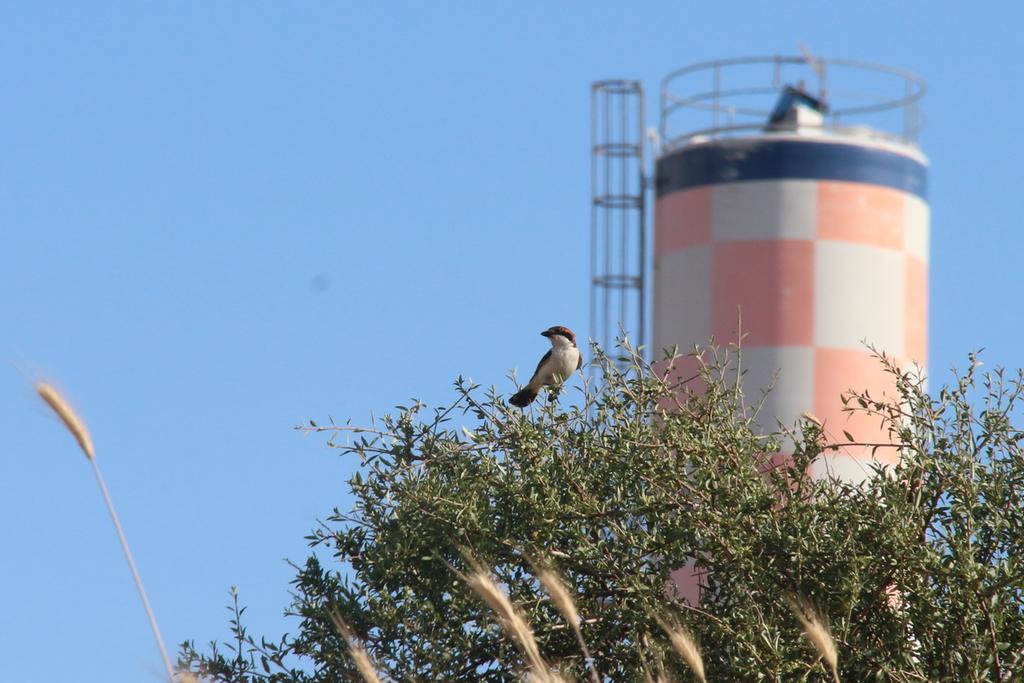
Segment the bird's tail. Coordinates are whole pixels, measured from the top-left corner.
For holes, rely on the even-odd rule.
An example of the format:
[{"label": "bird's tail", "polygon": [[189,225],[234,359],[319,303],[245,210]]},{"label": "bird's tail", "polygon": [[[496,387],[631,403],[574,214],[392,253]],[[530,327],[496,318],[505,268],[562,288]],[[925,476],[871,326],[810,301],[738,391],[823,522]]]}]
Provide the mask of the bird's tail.
[{"label": "bird's tail", "polygon": [[520,408],[524,408],[532,402],[537,397],[538,392],[532,389],[528,386],[510,397],[509,402],[512,405]]}]

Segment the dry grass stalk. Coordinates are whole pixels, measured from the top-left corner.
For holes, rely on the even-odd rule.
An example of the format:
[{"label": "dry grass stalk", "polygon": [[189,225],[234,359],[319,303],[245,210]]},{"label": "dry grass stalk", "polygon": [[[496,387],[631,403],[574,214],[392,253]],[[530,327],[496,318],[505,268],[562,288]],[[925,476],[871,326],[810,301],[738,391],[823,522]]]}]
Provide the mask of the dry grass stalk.
[{"label": "dry grass stalk", "polygon": [[471,574],[463,577],[468,584],[498,616],[499,623],[506,633],[518,643],[533,676],[538,682],[551,683],[560,679],[550,672],[550,668],[541,656],[532,631],[525,619],[512,604],[505,592],[496,585],[486,570],[478,568]]},{"label": "dry grass stalk", "polygon": [[828,622],[819,611],[813,608],[805,599],[789,598],[788,602],[793,612],[801,624],[807,637],[832,671],[835,683],[839,683],[837,649],[831,634]]},{"label": "dry grass stalk", "polygon": [[579,616],[575,604],[562,580],[551,569],[543,569],[537,572],[538,579],[549,594],[554,604],[574,630],[593,683],[600,683],[600,678],[593,660],[582,633]]},{"label": "dry grass stalk", "polygon": [[112,500],[97,462],[92,441],[84,423],[54,387],[40,381],[35,387],[38,394],[53,410],[71,433],[90,462],[113,523],[124,554],[148,619],[164,664],[169,682],[173,682],[176,676],[156,621],[155,614],[150,604]]},{"label": "dry grass stalk", "polygon": [[703,662],[699,648],[691,633],[682,626],[673,626],[659,619],[658,623],[669,637],[672,647],[702,683],[706,683]]},{"label": "dry grass stalk", "polygon": [[333,623],[348,645],[351,655],[356,666],[366,683],[382,683],[368,653],[336,610],[332,608],[330,615]]},{"label": "dry grass stalk", "polygon": [[50,407],[59,418],[78,443],[87,458],[91,460],[95,458],[93,443],[84,423],[55,388],[45,382],[38,382],[35,387],[38,394]]}]

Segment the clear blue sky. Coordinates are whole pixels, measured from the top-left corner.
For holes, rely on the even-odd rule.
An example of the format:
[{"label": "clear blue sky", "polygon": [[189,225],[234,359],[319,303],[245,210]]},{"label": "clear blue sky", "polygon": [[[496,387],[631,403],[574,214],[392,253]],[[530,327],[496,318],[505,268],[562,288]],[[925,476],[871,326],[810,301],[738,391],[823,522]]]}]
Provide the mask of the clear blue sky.
[{"label": "clear blue sky", "polygon": [[276,635],[296,626],[281,616],[292,571],[284,560],[306,558],[305,533],[335,506],[346,507],[349,463],[291,426],[312,417],[363,420],[415,395],[433,403],[448,400],[457,374],[508,387],[504,374],[515,366],[528,371],[544,345],[537,332],[555,322],[588,329],[589,82],[606,77],[637,77],[647,84],[652,112],[659,77],[682,64],[722,57],[793,52],[801,41],[823,56],[858,58],[909,68],[930,81],[922,146],[932,161],[931,371],[935,384],[970,350],[985,346],[987,364],[1019,365],[1020,208],[1022,87],[1018,8],[1010,3],[850,2],[617,3],[486,3],[204,2],[9,2],[0,7],[0,343],[0,438],[6,488],[0,500],[0,655],[6,680],[124,683],[159,679],[160,662],[86,461],[30,391],[31,379],[53,378],[85,416],[167,641],[226,637],[228,587],[239,585],[253,631]]}]

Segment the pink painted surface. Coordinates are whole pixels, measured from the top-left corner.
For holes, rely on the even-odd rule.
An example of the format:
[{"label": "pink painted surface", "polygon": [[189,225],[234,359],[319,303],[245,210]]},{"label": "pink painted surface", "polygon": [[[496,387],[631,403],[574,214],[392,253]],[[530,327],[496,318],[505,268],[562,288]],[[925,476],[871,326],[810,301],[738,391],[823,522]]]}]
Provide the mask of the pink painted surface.
[{"label": "pink painted surface", "polygon": [[905,354],[908,359],[924,367],[927,361],[928,327],[928,270],[926,264],[916,258],[908,256],[905,260],[905,319],[906,323],[905,340]]},{"label": "pink painted surface", "polygon": [[764,457],[759,466],[759,471],[766,474],[774,470],[788,468],[793,464],[793,458],[792,454],[784,453],[775,453],[771,454],[764,454]]},{"label": "pink painted surface", "polygon": [[[859,443],[890,444],[892,440],[887,428],[883,426],[881,417],[858,410],[851,413],[843,412],[842,396],[853,390],[859,393],[867,391],[874,400],[898,398],[893,377],[884,371],[879,360],[871,356],[868,351],[817,348],[815,352],[815,404],[812,412],[823,422],[827,438],[840,442],[846,441],[844,431],[849,433]],[[900,459],[897,449],[887,447],[876,450],[875,459],[882,463],[895,464]],[[856,401],[850,401],[849,407],[857,406]],[[860,455],[851,451],[849,455]]]},{"label": "pink painted surface", "polygon": [[690,560],[688,563],[670,573],[670,580],[669,593],[695,606],[699,604],[701,592],[700,583],[702,572],[697,569],[695,560]]},{"label": "pink painted surface", "polygon": [[655,256],[689,246],[708,243],[711,238],[711,187],[700,187],[682,191],[672,192],[657,199],[655,206]]},{"label": "pink painted surface", "polygon": [[[681,392],[689,391],[695,393],[700,393],[706,390],[706,383],[699,375],[701,363],[697,357],[690,355],[679,355],[672,358],[656,361],[652,365],[655,375],[665,380],[673,390]],[[675,408],[671,401],[666,401],[659,404],[660,409],[671,410]]]},{"label": "pink painted surface", "polygon": [[736,340],[738,316],[741,316],[742,332],[748,335],[742,342],[746,346],[777,345],[811,345],[813,337],[814,244],[806,240],[776,240],[772,241],[740,241],[714,244],[712,261],[712,330],[718,343],[727,343]]},{"label": "pink painted surface", "polygon": [[904,244],[905,216],[905,198],[903,193],[894,189],[860,183],[836,181],[819,181],[817,197],[817,218],[818,238],[857,243],[894,249],[902,249]]}]

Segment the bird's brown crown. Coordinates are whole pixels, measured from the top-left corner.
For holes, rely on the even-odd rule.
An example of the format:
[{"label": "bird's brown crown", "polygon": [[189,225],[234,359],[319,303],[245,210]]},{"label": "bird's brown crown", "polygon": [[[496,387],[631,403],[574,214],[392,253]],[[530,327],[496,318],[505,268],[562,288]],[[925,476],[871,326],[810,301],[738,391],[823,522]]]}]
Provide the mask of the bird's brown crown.
[{"label": "bird's brown crown", "polygon": [[541,333],[541,336],[550,337],[554,335],[559,335],[564,337],[574,344],[576,343],[576,336],[569,328],[562,326],[553,326]]}]

